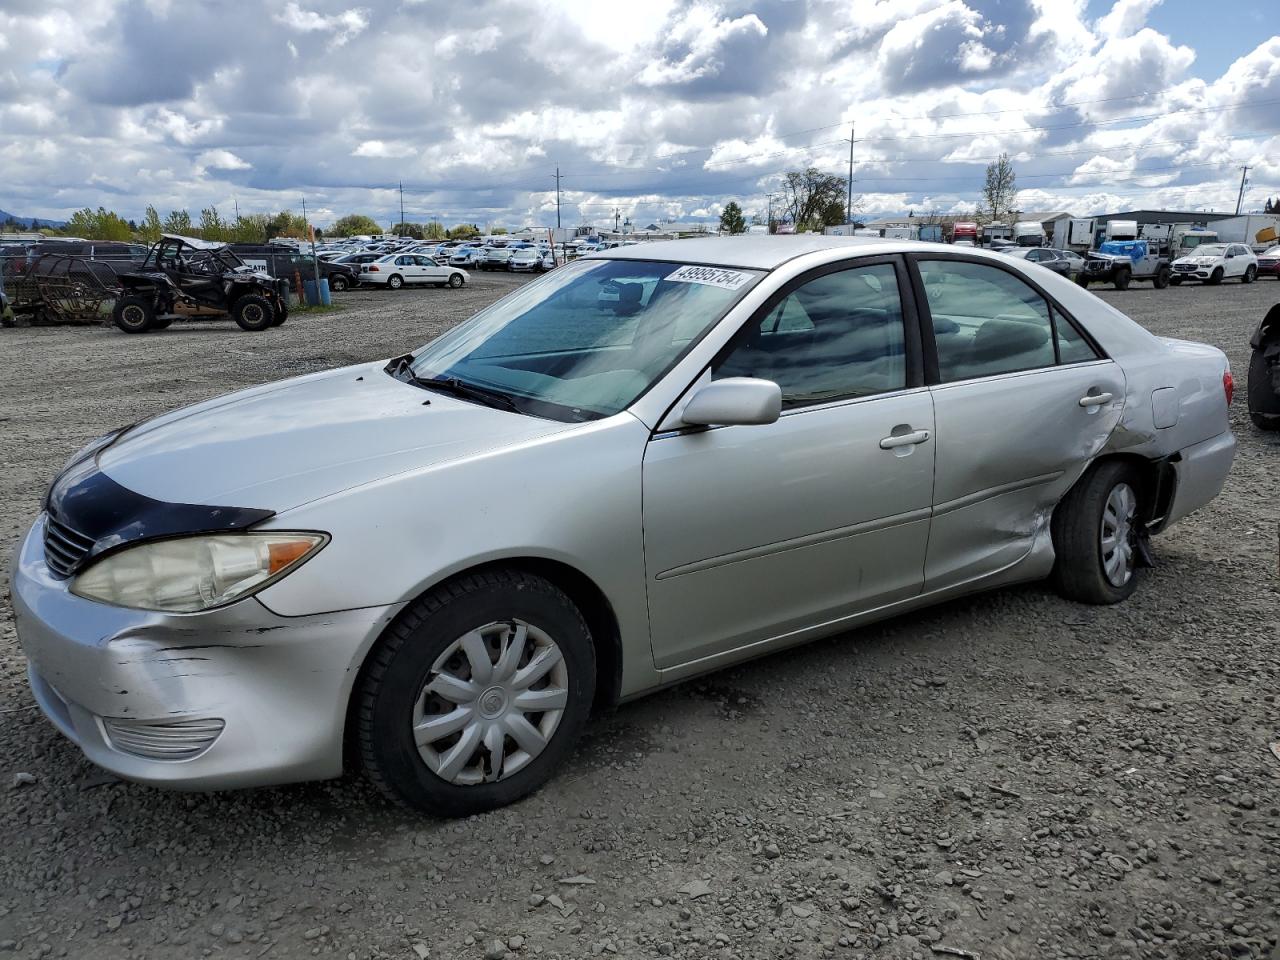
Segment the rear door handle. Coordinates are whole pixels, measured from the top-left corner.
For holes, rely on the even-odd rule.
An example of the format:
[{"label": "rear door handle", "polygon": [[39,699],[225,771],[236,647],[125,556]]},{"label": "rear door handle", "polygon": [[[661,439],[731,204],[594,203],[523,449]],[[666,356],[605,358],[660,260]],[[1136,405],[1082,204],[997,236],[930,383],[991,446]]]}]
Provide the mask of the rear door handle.
[{"label": "rear door handle", "polygon": [[899,435],[891,435],[880,440],[879,445],[881,449],[887,450],[924,443],[930,439],[930,432],[926,430],[919,430]]},{"label": "rear door handle", "polygon": [[1083,408],[1089,408],[1103,405],[1109,403],[1113,399],[1113,395],[1107,391],[1106,393],[1090,394],[1080,398],[1078,402],[1079,406]]}]

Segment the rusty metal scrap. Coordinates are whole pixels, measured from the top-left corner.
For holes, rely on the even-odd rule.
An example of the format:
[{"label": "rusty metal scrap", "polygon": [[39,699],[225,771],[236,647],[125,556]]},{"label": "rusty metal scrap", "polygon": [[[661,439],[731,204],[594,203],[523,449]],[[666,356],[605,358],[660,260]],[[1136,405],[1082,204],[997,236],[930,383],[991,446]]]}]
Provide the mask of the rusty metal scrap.
[{"label": "rusty metal scrap", "polygon": [[107,322],[120,288],[110,263],[78,257],[47,255],[13,264],[14,269],[5,269],[4,286],[11,299],[15,316],[37,324],[84,324]]}]

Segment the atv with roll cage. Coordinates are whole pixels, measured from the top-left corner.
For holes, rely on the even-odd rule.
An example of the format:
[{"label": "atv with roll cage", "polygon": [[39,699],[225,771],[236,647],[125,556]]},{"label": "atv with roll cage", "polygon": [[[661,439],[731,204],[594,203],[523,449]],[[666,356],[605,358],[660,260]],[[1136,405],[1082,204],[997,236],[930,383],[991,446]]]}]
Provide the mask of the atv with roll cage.
[{"label": "atv with roll cage", "polygon": [[[117,274],[122,290],[111,315],[116,326],[128,333],[142,333],[166,328],[180,316],[215,319],[228,315],[245,331],[261,331],[284,322],[288,314],[288,284],[246,264],[225,244],[166,234],[152,246],[141,266]],[[179,307],[187,308],[191,312],[177,313]]]}]

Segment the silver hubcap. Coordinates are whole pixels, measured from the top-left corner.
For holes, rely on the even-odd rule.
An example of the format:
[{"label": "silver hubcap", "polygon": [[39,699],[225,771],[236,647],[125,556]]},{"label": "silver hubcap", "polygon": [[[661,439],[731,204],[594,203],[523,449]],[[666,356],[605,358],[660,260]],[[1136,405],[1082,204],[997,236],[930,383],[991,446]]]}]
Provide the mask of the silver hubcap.
[{"label": "silver hubcap", "polygon": [[1102,561],[1105,573],[1112,586],[1123,587],[1132,577],[1134,564],[1133,535],[1133,521],[1136,514],[1137,500],[1135,493],[1128,484],[1121,483],[1114,487],[1108,497],[1103,512],[1100,531]]},{"label": "silver hubcap", "polygon": [[534,625],[518,620],[491,623],[470,632],[451,643],[433,664],[428,680],[415,702],[412,723],[417,748],[426,766],[443,779],[462,786],[503,780],[524,768],[545,749],[558,727],[568,700],[568,672],[561,650],[551,637]]}]

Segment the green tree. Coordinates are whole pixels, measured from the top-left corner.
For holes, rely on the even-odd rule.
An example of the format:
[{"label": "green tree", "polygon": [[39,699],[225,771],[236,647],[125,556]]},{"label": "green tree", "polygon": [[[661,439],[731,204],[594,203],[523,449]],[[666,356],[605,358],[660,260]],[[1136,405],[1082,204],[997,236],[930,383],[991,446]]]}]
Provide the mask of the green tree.
[{"label": "green tree", "polygon": [[442,223],[438,221],[430,221],[423,228],[424,239],[435,240],[443,240],[447,238],[448,232]]},{"label": "green tree", "polygon": [[191,218],[188,212],[184,210],[172,210],[163,223],[163,232],[169,234],[176,234],[189,236],[195,232]]},{"label": "green tree", "polygon": [[268,239],[275,237],[284,237],[298,239],[305,239],[307,235],[306,224],[301,215],[286,210],[278,213],[268,218],[266,229]]},{"label": "green tree", "polygon": [[100,206],[96,211],[88,208],[77,211],[68,219],[62,232],[66,235],[88,239],[127,242],[132,239],[133,233],[126,220]]},{"label": "green tree", "polygon": [[390,232],[397,236],[404,236],[419,240],[424,239],[424,226],[415,222],[398,222],[392,225]]},{"label": "green tree", "polygon": [[982,193],[985,205],[984,213],[992,221],[1000,221],[1007,217],[1013,209],[1017,192],[1015,172],[1007,154],[1002,152],[999,159],[988,164],[986,168],[985,181]]},{"label": "green tree", "polygon": [[487,231],[490,235],[497,236],[507,235],[509,232],[506,227],[499,225],[491,225]]},{"label": "green tree", "polygon": [[162,231],[162,224],[157,211],[153,205],[147,205],[142,223],[139,229],[140,238],[149,243],[153,243],[158,240]]},{"label": "green tree", "polygon": [[462,239],[479,236],[481,232],[477,224],[458,224],[448,230],[448,237],[451,239]]},{"label": "green tree", "polygon": [[740,205],[735,201],[730,201],[725,207],[720,217],[720,232],[732,235],[746,233],[746,222]]},{"label": "green tree", "polygon": [[360,214],[351,214],[342,217],[332,223],[327,229],[327,233],[332,236],[350,236],[379,234],[383,232],[383,228],[371,217]]},{"label": "green tree", "polygon": [[208,208],[202,209],[198,228],[202,239],[213,241],[223,241],[227,239],[228,225],[221,217],[215,205]]}]

